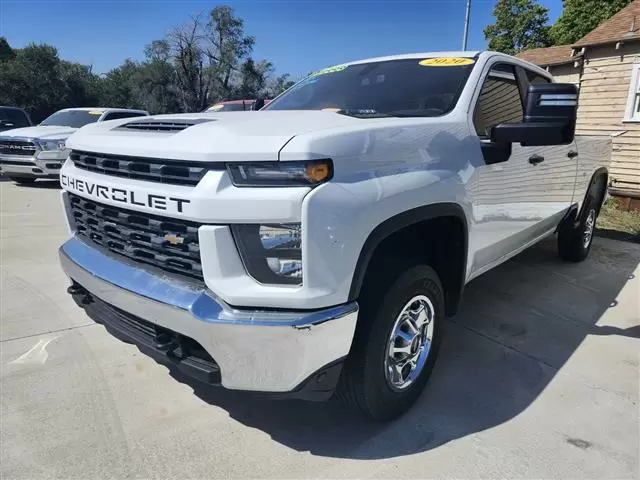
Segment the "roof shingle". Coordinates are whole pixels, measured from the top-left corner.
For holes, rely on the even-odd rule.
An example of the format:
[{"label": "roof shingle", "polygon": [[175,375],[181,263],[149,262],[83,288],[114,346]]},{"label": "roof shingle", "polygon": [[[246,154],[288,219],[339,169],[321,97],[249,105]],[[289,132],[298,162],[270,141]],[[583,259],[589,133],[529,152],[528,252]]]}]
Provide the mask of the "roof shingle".
[{"label": "roof shingle", "polygon": [[542,67],[557,65],[568,63],[575,61],[575,58],[572,58],[572,45],[561,45],[551,47],[526,50],[519,53],[516,56],[521,59],[535,64]]},{"label": "roof shingle", "polygon": [[607,21],[603,22],[597,27],[571,46],[578,48],[621,41],[640,40],[640,0],[634,0],[626,7],[621,10]]}]

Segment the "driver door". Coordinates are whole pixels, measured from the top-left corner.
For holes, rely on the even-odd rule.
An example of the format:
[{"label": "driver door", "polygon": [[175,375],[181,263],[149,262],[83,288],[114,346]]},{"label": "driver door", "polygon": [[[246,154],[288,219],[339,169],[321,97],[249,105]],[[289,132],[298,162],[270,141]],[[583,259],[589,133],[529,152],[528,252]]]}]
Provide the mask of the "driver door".
[{"label": "driver door", "polygon": [[570,148],[566,146],[546,146],[524,147],[517,143],[495,145],[490,139],[491,129],[500,123],[519,123],[523,121],[524,111],[524,94],[529,80],[521,78],[524,71],[512,64],[500,62],[488,66],[480,91],[477,95],[472,120],[475,133],[478,137],[485,164],[476,169],[470,190],[473,207],[474,232],[469,241],[474,253],[471,269],[471,277],[476,276],[498,264],[530,245],[557,225],[571,203],[575,170],[562,178],[558,189],[558,176],[571,160],[565,156]]}]

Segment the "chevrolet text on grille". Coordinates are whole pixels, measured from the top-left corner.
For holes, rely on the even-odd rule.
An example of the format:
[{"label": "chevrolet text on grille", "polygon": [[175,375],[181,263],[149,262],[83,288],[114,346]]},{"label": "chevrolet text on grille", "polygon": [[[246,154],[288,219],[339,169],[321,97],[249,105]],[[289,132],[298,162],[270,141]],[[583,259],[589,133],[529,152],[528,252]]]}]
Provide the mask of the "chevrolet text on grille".
[{"label": "chevrolet text on grille", "polygon": [[62,174],[60,178],[61,185],[69,188],[81,193],[86,193],[95,197],[122,203],[152,208],[158,210],[168,210],[168,206],[175,205],[176,211],[182,214],[183,210],[183,205],[191,202],[191,200],[154,194],[147,194],[110,186],[102,185],[75,178]]}]

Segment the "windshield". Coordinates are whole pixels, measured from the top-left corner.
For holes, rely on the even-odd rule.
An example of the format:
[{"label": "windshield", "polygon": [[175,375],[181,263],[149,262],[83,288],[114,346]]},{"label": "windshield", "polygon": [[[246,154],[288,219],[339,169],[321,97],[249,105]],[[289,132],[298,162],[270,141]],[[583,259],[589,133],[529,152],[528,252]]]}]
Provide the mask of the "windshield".
[{"label": "windshield", "polygon": [[40,125],[51,126],[67,126],[75,128],[79,128],[90,123],[96,122],[104,112],[100,111],[78,110],[68,110],[66,111],[59,111],[53,114],[40,123]]},{"label": "windshield", "polygon": [[382,116],[438,116],[449,112],[455,105],[465,83],[474,65],[474,59],[453,58],[421,59],[415,58],[332,67],[316,72],[297,84],[266,106],[263,110],[321,110],[328,109],[349,115],[371,118]]}]

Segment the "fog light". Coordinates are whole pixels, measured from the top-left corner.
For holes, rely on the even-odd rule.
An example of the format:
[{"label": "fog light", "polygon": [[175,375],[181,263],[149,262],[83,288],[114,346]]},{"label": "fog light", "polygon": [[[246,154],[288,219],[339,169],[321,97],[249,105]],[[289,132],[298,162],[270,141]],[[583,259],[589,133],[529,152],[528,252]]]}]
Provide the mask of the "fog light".
[{"label": "fog light", "polygon": [[302,280],[301,227],[297,222],[296,224],[254,225],[235,225],[231,227],[240,255],[248,274],[260,283],[273,284],[301,284]]}]

